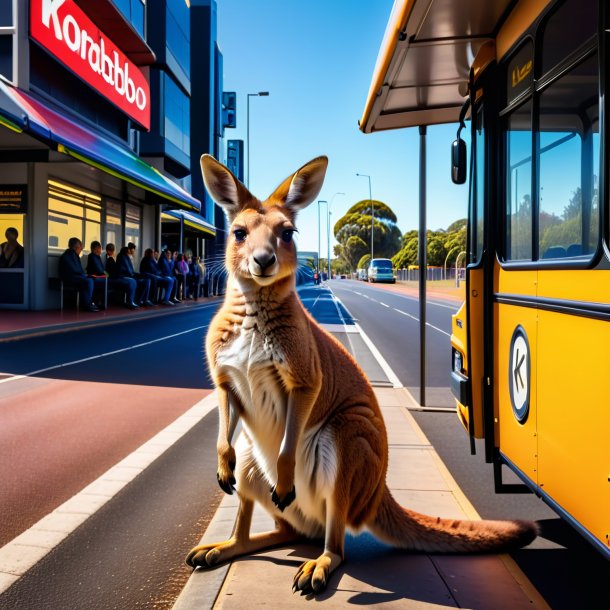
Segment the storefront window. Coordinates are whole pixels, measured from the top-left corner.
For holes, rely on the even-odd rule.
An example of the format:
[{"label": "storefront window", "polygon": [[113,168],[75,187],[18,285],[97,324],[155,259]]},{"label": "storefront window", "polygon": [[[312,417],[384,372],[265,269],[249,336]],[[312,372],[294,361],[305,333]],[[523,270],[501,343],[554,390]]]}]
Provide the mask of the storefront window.
[{"label": "storefront window", "polygon": [[24,268],[24,214],[0,214],[0,269],[9,268]]},{"label": "storefront window", "polygon": [[82,241],[84,250],[88,250],[91,241],[101,239],[101,198],[97,195],[54,180],[49,180],[48,185],[49,202],[48,207],[48,248],[50,253],[59,254],[68,247],[68,240],[72,237],[77,237]]},{"label": "storefront window", "polygon": [[122,241],[121,218],[121,204],[116,202],[106,201],[105,220],[105,233],[106,239],[104,246],[109,243],[115,244],[115,247],[120,247]]},{"label": "storefront window", "polygon": [[174,59],[177,64],[184,72],[187,78],[190,78],[190,20],[189,9],[187,3],[183,1],[175,1],[171,2],[167,2],[166,23],[166,27],[167,49]]},{"label": "storefront window", "polygon": [[130,242],[134,242],[139,252],[140,250],[141,222],[142,214],[141,208],[137,206],[127,203],[125,209],[125,245]]}]

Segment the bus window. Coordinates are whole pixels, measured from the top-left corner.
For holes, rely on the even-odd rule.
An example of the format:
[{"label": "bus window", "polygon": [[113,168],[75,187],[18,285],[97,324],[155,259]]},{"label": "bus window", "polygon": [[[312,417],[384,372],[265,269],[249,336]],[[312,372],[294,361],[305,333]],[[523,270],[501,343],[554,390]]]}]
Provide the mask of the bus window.
[{"label": "bus window", "polygon": [[531,123],[532,105],[531,100],[518,108],[509,115],[506,124],[506,157],[507,161],[506,176],[506,187],[505,260],[532,260],[532,198],[531,193],[532,171],[532,136]]},{"label": "bus window", "polygon": [[544,27],[541,44],[541,68],[538,76],[544,75],[566,59],[568,55],[583,45],[595,35],[598,22],[598,0],[567,0],[550,16]]},{"label": "bus window", "polygon": [[544,90],[540,97],[539,188],[539,255],[541,259],[570,258],[591,254],[597,248],[599,225],[597,178],[599,171],[599,125],[597,59],[595,54]]},{"label": "bus window", "polygon": [[485,141],[483,109],[481,105],[476,111],[474,122],[474,126],[475,130],[473,142],[473,168],[471,181],[470,204],[470,219],[471,224],[470,229],[470,263],[479,263],[483,250],[484,222],[485,196]]}]

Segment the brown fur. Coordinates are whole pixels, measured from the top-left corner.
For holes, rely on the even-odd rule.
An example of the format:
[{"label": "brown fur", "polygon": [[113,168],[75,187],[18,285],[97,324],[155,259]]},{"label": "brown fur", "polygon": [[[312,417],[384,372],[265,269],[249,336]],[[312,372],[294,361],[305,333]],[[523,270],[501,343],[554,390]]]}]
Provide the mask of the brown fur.
[{"label": "brown fur", "polygon": [[[224,207],[232,224],[225,255],[229,279],[225,301],[210,326],[206,342],[209,367],[219,394],[218,481],[228,494],[236,487],[241,500],[234,537],[225,542],[194,547],[187,559],[188,565],[205,567],[270,546],[284,544],[300,536],[325,537],[325,552],[316,560],[303,563],[293,582],[294,590],[322,592],[330,574],[342,561],[345,528],[356,530],[366,527],[381,539],[401,548],[433,552],[472,552],[495,551],[527,544],[536,537],[536,525],[524,522],[460,521],[430,517],[399,507],[385,484],[388,456],[387,434],[376,396],[358,364],[336,339],[324,331],[305,310],[295,292],[296,248],[283,232],[293,230],[296,213],[315,199],[321,187],[328,159],[317,157],[284,181],[265,203],[257,200],[228,170],[206,154],[201,161],[205,184],[212,197]],[[251,536],[249,531],[254,500],[260,502],[276,520],[276,531]],[[231,442],[238,418],[245,426],[236,451]]]}]

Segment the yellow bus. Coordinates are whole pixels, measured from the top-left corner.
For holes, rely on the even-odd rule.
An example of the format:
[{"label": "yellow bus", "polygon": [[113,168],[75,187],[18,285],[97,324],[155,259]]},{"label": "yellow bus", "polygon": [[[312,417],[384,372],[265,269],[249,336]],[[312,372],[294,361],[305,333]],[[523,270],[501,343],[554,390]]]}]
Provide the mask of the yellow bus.
[{"label": "yellow bus", "polygon": [[[503,464],[610,559],[610,263],[608,197],[608,110],[610,3],[605,0],[397,0],[387,27],[360,126],[363,132],[460,121],[470,112],[471,140],[467,175],[458,154],[454,155],[453,177],[469,179],[469,221],[465,303],[453,318],[451,383],[459,417],[471,438],[484,438],[486,460],[493,464],[497,492],[503,490]],[[453,150],[459,153],[463,145],[455,143]]]}]

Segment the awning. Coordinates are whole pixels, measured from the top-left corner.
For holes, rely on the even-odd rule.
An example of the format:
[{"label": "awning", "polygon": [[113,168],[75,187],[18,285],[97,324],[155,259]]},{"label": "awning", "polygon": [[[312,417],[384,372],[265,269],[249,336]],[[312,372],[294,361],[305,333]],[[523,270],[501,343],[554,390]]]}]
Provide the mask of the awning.
[{"label": "awning", "polygon": [[182,210],[165,210],[162,214],[162,220],[178,221],[183,220],[185,226],[212,237],[216,237],[216,229],[214,226],[207,222],[199,215]]},{"label": "awning", "polygon": [[497,26],[505,15],[511,0],[470,0],[466,3],[449,0],[395,0],[379,53],[362,118],[359,122],[360,128],[365,133],[396,128],[452,122],[457,122],[460,110],[467,94],[470,68],[481,47],[492,40]]},{"label": "awning", "polygon": [[178,207],[199,212],[202,204],[187,192],[160,172],[142,160],[130,149],[93,130],[82,125],[42,103],[23,91],[0,80],[0,124],[13,130],[27,132],[57,150],[109,174],[143,189],[153,196],[152,203],[166,203],[170,202]]}]

